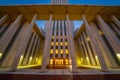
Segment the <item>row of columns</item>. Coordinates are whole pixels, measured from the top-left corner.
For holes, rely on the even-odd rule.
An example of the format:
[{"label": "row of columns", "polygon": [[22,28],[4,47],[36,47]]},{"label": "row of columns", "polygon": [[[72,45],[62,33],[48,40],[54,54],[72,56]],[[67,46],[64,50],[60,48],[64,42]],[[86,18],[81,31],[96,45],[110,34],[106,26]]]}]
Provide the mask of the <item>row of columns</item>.
[{"label": "row of columns", "polygon": [[[89,24],[85,16],[83,15],[82,14],[82,18],[84,22],[85,30],[83,30],[83,31],[80,35],[81,38],[79,39],[78,37],[77,41],[75,38],[75,44],[76,42],[77,47],[76,49],[78,53],[76,54],[79,56],[78,59],[81,60],[80,56],[81,58],[81,55],[83,59],[85,64],[86,64],[86,61],[88,65],[89,64],[91,63],[87,61],[86,57],[87,56],[89,56],[89,58],[91,62],[92,65],[96,65],[96,61],[98,65],[100,64],[102,72],[103,71],[108,71],[108,67],[117,67],[118,65],[116,61],[115,62],[115,58],[117,58],[116,56],[114,59],[113,55],[118,56],[116,55],[120,53],[120,42],[119,40],[110,28],[110,26],[108,26],[102,18],[98,15],[97,14],[97,18],[96,16],[98,23],[97,21],[98,25],[96,25],[93,20],[93,22],[89,22]],[[120,22],[116,17],[112,15],[111,18],[115,24],[119,27],[119,25],[118,25]],[[94,53],[94,55],[91,55],[90,45],[89,47],[87,40],[88,39],[84,39],[88,36],[90,39],[89,41],[93,50],[92,50]],[[107,45],[109,43],[113,50],[114,52],[115,53],[111,53]],[[102,36],[106,37],[106,38],[108,42],[108,43],[106,43]],[[112,26],[115,27],[116,32],[120,33],[119,32],[119,28],[117,31],[116,26]],[[97,59],[95,62],[96,55],[99,61],[98,63]],[[100,30],[97,28],[99,25]],[[86,37],[85,33],[86,31],[87,35]],[[82,40],[82,45],[80,44],[81,42]],[[78,42],[79,44],[78,46],[77,44]]]},{"label": "row of columns", "polygon": [[[31,22],[30,23],[26,22],[23,23],[22,20],[23,16],[21,13],[16,19],[8,28],[3,35],[0,40],[0,54],[2,54],[1,61],[1,67],[5,67],[10,68],[10,71],[13,71],[17,69],[18,64],[22,63],[20,61],[21,56],[24,54],[25,54],[26,50],[30,40],[32,33],[33,35],[33,29],[35,28],[33,28],[35,24],[35,20],[37,19],[37,15],[35,14]],[[36,56],[34,55],[38,56],[38,60],[40,58],[39,56],[40,50],[43,51],[39,48],[43,46],[45,45],[43,45],[41,46],[42,42],[41,44],[42,40],[39,38],[41,37],[37,35],[36,32],[34,32],[35,36],[36,36],[34,42],[33,40],[34,44],[30,46],[34,46],[33,47],[31,51],[33,52],[29,52],[31,53],[27,55]],[[7,19],[8,16],[6,15],[4,16],[0,19],[0,22],[1,27],[0,31],[1,30],[4,30],[2,25],[4,24]],[[25,65],[27,60],[26,59],[28,59],[28,56],[25,56],[25,60],[24,63]],[[33,57],[34,61],[32,61],[33,64],[35,60]],[[12,40],[12,45],[11,43]],[[8,48],[9,45],[9,50]],[[30,64],[32,63],[27,63]],[[13,39],[14,37],[14,41]],[[39,41],[41,40],[41,42]],[[35,52],[37,53],[34,53]]]}]

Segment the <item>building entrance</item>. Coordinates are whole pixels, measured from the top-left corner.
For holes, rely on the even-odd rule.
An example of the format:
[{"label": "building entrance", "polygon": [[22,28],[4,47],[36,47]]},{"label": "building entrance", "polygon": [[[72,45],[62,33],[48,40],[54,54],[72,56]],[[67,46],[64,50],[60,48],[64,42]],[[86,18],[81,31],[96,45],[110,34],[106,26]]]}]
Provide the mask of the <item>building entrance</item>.
[{"label": "building entrance", "polygon": [[53,66],[58,65],[71,65],[71,60],[70,60],[67,58],[51,58],[49,64],[51,65],[55,65]]}]

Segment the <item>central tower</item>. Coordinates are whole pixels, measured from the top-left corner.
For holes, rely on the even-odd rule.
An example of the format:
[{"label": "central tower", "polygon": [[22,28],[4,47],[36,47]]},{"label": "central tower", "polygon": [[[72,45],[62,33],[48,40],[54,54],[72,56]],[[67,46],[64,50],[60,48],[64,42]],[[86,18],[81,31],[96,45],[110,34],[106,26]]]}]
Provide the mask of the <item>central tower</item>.
[{"label": "central tower", "polygon": [[[42,64],[42,68],[40,69],[45,70],[46,68],[46,66],[54,68],[69,68],[69,66],[71,66],[75,69],[76,64],[75,57],[75,50],[73,38],[73,34],[74,26],[72,21],[69,21],[69,17],[66,12],[66,19],[64,20],[52,20],[52,18],[54,15],[55,14],[50,14],[50,18],[49,21],[46,22],[45,29],[46,36],[44,51]],[[51,0],[51,4],[58,4],[56,5],[63,4],[68,4],[68,0]]]},{"label": "central tower", "polygon": [[68,0],[51,0],[51,4],[68,4]]}]

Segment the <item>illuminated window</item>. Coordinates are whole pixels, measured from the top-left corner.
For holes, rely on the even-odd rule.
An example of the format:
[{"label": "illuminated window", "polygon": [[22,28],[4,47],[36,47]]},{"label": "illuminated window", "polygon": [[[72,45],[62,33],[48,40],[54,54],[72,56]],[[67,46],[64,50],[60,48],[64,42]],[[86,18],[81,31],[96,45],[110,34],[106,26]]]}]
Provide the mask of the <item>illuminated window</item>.
[{"label": "illuminated window", "polygon": [[68,54],[68,49],[66,49],[66,54]]},{"label": "illuminated window", "polygon": [[66,41],[65,43],[66,47],[68,44]]},{"label": "illuminated window", "polygon": [[61,47],[63,44],[63,42],[60,42]]},{"label": "illuminated window", "polygon": [[53,65],[53,59],[50,59],[50,65]]},{"label": "illuminated window", "polygon": [[68,65],[68,59],[65,59],[65,64]]},{"label": "illuminated window", "polygon": [[51,42],[52,47],[54,44],[54,42]]},{"label": "illuminated window", "polygon": [[58,46],[58,42],[56,42],[56,46]]},{"label": "illuminated window", "polygon": [[56,54],[58,54],[58,49],[56,49]]},{"label": "illuminated window", "polygon": [[63,49],[61,49],[61,54],[63,54]]},{"label": "illuminated window", "polygon": [[51,48],[50,53],[53,54],[53,49],[52,50]]}]

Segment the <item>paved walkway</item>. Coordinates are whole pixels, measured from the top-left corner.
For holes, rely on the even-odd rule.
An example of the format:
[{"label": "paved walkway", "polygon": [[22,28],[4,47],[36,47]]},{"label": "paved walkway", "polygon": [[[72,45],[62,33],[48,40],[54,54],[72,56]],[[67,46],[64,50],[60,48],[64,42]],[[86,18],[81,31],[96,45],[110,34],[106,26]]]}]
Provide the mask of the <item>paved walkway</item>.
[{"label": "paved walkway", "polygon": [[76,73],[72,73],[69,69],[50,69],[48,70],[44,73],[39,70],[41,69],[18,69],[17,71],[13,72],[9,72],[8,70],[0,71],[0,74],[32,74],[45,75],[96,75],[109,74],[120,74],[120,69],[116,70],[118,69],[114,70],[116,69],[112,70],[111,70],[108,72],[102,72],[101,70],[97,69],[78,69]]}]

